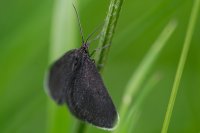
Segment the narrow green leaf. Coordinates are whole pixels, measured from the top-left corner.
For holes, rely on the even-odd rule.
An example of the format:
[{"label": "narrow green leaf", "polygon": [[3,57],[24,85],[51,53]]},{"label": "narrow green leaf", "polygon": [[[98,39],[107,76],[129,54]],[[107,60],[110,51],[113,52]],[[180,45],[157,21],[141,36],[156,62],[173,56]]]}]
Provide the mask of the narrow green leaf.
[{"label": "narrow green leaf", "polygon": [[[109,51],[109,50],[112,40],[115,30],[118,19],[121,9],[123,2],[123,0],[111,0],[110,7],[109,5],[109,10],[107,15],[103,29],[100,37],[99,46],[98,46],[101,50],[96,52],[95,58],[98,70],[101,71],[103,70],[102,67],[103,69],[102,65],[104,65],[106,61]],[[102,48],[106,46],[108,46],[108,48],[104,49]]]},{"label": "narrow green leaf", "polygon": [[[51,43],[50,47],[49,62],[50,64],[57,59],[63,54],[70,49],[75,48],[75,42],[76,38],[75,33],[75,26],[78,26],[72,21],[74,21],[73,17],[75,16],[74,11],[72,5],[73,0],[57,0],[59,1],[55,1],[55,5],[53,14],[52,33]],[[71,121],[69,123],[70,116],[65,106],[60,107],[53,102],[48,99],[47,122],[47,128],[46,132],[49,133],[63,133],[70,132],[71,127],[70,126]]]},{"label": "narrow green leaf", "polygon": [[131,103],[132,99],[137,93],[137,92],[142,84],[147,74],[155,61],[159,56],[159,54],[165,45],[167,41],[174,31],[176,27],[176,21],[170,21],[169,23],[164,29],[158,38],[152,46],[141,63],[138,68],[129,81],[125,90],[125,91],[121,105],[120,112],[121,121],[123,121],[124,118],[126,114]]},{"label": "narrow green leaf", "polygon": [[124,120],[120,126],[118,130],[120,130],[117,132],[121,133],[123,132],[126,133],[130,132],[132,133],[135,127],[140,116],[140,108],[144,102],[146,97],[147,97],[150,92],[152,92],[153,89],[155,89],[155,87],[159,82],[161,79],[160,73],[156,73],[154,74],[148,79],[139,96],[134,103],[134,105],[129,109],[131,110],[127,111],[126,119],[124,119]]},{"label": "narrow green leaf", "polygon": [[172,114],[175,101],[179,87],[180,82],[184,68],[188,53],[190,45],[190,44],[194,30],[195,24],[197,19],[198,13],[200,2],[200,0],[195,0],[193,6],[191,14],[189,21],[188,29],[187,30],[185,39],[181,55],[178,66],[174,81],[174,82],[168,105],[167,111],[165,117],[162,129],[162,133],[167,133],[171,117]]}]

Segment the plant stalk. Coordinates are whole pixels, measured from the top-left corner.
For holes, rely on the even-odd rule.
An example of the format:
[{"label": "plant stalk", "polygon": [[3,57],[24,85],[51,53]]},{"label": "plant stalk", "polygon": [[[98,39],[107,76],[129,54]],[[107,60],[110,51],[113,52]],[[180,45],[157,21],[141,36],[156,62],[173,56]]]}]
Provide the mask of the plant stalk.
[{"label": "plant stalk", "polygon": [[[99,44],[98,47],[102,50],[97,51],[95,55],[95,59],[97,67],[97,68],[101,73],[103,69],[104,64],[105,65],[108,55],[112,40],[112,38],[113,38],[117,23],[121,9],[122,5],[124,0],[111,0],[110,7],[109,5],[109,10],[107,16],[105,20],[105,23],[103,29],[101,33]],[[106,48],[102,48],[106,46],[109,46]]]},{"label": "plant stalk", "polygon": [[200,0],[194,0],[193,9],[192,7],[191,15],[189,21],[188,28],[187,30],[185,39],[181,55],[178,66],[174,81],[174,82],[168,105],[167,111],[165,117],[161,133],[167,133],[169,125],[171,118],[172,113],[173,111],[174,105],[176,98],[179,87],[180,82],[184,68],[186,61],[187,57],[191,42],[193,33],[194,31],[195,24],[197,19],[199,7],[200,5]]}]

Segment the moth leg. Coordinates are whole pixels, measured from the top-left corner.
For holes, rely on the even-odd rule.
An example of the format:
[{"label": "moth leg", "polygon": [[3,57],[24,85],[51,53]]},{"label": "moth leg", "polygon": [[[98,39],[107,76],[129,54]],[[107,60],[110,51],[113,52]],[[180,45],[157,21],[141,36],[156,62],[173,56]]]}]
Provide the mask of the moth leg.
[{"label": "moth leg", "polygon": [[97,64],[97,67],[98,69],[103,67],[105,65],[103,64]]},{"label": "moth leg", "polygon": [[95,38],[88,41],[89,44],[92,44],[90,43],[99,39],[101,34],[98,34]]},{"label": "moth leg", "polygon": [[96,51],[94,49],[91,54],[88,56],[92,57]]},{"label": "moth leg", "polygon": [[92,61],[95,65],[95,60],[93,59],[92,60]]},{"label": "moth leg", "polygon": [[91,56],[89,57],[93,56],[96,51],[99,51],[107,48],[112,44],[108,44],[106,45],[101,48],[94,49],[89,56]]}]

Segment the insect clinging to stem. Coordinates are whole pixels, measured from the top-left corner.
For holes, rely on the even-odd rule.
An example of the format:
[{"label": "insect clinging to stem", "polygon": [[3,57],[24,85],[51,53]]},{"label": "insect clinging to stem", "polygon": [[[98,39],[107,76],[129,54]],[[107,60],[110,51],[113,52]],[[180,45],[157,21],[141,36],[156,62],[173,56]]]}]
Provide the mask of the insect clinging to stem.
[{"label": "insect clinging to stem", "polygon": [[82,46],[77,49],[73,49],[67,52],[60,58],[51,65],[48,72],[47,85],[47,89],[49,94],[56,103],[60,105],[65,104],[67,105],[71,113],[76,117],[81,120],[101,128],[105,129],[110,130],[114,129],[119,118],[115,107],[110,96],[109,95],[101,77],[94,63],[90,57],[88,50],[89,45],[88,41],[95,31],[88,36],[86,40],[84,40],[82,27],[81,26],[80,19],[77,11],[74,5],[73,5],[78,21],[81,35],[82,39]]}]

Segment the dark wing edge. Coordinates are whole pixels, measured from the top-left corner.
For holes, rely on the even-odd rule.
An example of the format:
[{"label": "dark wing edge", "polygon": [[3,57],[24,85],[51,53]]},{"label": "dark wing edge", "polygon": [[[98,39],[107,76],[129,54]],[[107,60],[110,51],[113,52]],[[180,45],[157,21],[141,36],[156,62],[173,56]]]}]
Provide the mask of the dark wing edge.
[{"label": "dark wing edge", "polygon": [[49,79],[49,73],[47,69],[44,74],[44,78],[43,87],[45,92],[48,96],[52,97],[50,92],[49,85],[48,86],[49,82],[48,83]]},{"label": "dark wing edge", "polygon": [[68,87],[69,80],[72,75],[73,75],[72,72],[71,68],[69,68],[73,62],[73,57],[76,55],[74,54],[76,49],[72,49],[64,54],[63,56],[58,59],[52,64],[50,66],[46,72],[45,71],[44,80],[43,86],[44,84],[44,89],[47,95],[51,97],[58,105],[61,105],[65,103],[65,98],[66,90]]},{"label": "dark wing edge", "polygon": [[[96,68],[95,64],[89,58],[85,58],[83,62],[82,66],[77,74],[76,78],[73,84],[73,88],[72,89],[71,94],[68,95],[67,103],[71,112],[78,118],[84,121],[97,127],[102,129],[111,131],[115,129],[118,125],[119,121],[119,115],[105,86],[101,77]],[[87,87],[89,83],[90,87]],[[87,76],[84,74],[88,74]],[[95,77],[96,79],[92,78]]]},{"label": "dark wing edge", "polygon": [[97,128],[109,131],[114,131],[118,126],[120,122],[120,118],[118,112],[117,113],[117,119],[116,119],[113,127],[112,128],[108,128],[96,126],[94,127],[98,127]]}]

